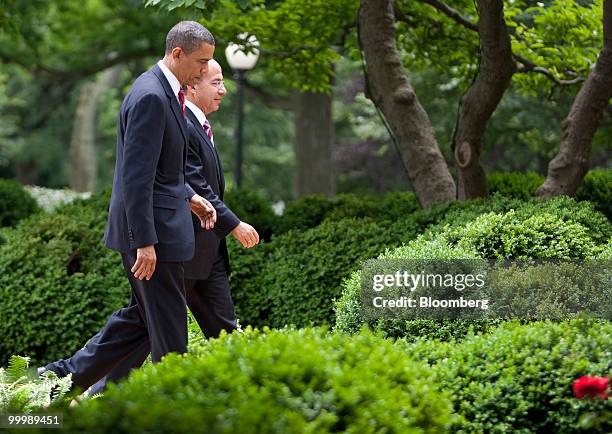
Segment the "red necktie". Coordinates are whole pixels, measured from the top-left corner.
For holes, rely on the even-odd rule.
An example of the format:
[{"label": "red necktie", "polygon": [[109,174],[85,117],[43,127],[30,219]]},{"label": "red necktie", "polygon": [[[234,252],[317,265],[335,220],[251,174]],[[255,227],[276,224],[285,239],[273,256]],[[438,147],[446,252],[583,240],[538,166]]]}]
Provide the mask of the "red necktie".
[{"label": "red necktie", "polygon": [[207,119],[206,119],[204,123],[203,122],[203,127],[205,131],[205,132],[211,141],[214,147],[214,143],[212,129]]},{"label": "red necktie", "polygon": [[178,93],[178,97],[181,107],[183,116],[186,116],[185,100],[185,96],[184,92],[182,88],[180,88]]}]

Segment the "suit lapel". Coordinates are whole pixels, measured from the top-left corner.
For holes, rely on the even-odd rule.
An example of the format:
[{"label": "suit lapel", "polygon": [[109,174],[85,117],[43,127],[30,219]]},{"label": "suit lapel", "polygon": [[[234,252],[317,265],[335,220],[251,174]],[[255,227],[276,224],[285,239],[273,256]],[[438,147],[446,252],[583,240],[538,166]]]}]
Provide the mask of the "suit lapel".
[{"label": "suit lapel", "polygon": [[221,177],[222,177],[219,157],[214,146],[205,132],[203,126],[199,122],[197,118],[193,112],[187,107],[187,113],[196,130],[202,139],[206,144],[210,150],[213,155],[215,162],[215,167],[217,178],[221,193],[223,190]]},{"label": "suit lapel", "polygon": [[158,65],[156,64],[152,71],[157,77],[160,81],[167,95],[170,100],[170,104],[174,115],[180,127],[181,133],[186,144],[187,142],[187,129],[186,120],[182,113],[180,105],[177,98],[174,94],[170,85],[168,81]]}]

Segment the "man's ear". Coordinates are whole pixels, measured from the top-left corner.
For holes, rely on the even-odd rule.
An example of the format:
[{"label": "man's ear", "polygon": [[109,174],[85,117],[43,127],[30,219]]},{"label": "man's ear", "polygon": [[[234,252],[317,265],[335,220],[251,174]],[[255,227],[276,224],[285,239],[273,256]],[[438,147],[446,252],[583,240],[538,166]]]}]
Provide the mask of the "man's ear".
[{"label": "man's ear", "polygon": [[171,54],[174,59],[178,59],[183,53],[183,52],[182,48],[178,47],[176,47],[172,49]]}]

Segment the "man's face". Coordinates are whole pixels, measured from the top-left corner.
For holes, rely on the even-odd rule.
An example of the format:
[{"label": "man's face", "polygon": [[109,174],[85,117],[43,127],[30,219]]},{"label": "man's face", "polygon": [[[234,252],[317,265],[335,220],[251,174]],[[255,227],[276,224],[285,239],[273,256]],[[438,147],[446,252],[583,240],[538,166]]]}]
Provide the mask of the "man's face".
[{"label": "man's face", "polygon": [[173,50],[180,50],[176,56],[177,65],[179,70],[178,74],[182,84],[195,85],[200,79],[200,78],[208,72],[208,63],[213,57],[215,46],[207,43],[202,43],[200,47],[195,51],[187,55],[183,50],[176,48]]},{"label": "man's face", "polygon": [[195,94],[195,104],[207,115],[218,110],[222,99],[226,95],[226,91],[223,80],[222,70],[218,63],[212,60],[209,65],[208,72],[204,74],[199,82],[194,86]]}]

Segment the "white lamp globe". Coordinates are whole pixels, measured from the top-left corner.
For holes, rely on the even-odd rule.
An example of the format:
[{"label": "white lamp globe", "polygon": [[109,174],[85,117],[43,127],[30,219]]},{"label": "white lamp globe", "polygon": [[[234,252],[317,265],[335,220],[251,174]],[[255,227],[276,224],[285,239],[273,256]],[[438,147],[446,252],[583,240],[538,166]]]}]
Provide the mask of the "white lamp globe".
[{"label": "white lamp globe", "polygon": [[[238,37],[245,40],[246,44],[229,43],[225,51],[225,54],[230,67],[235,70],[251,70],[255,65],[259,56],[259,49],[258,51],[259,44],[255,36],[252,35],[247,38],[247,34],[242,34]],[[252,51],[248,53],[243,52],[246,45],[252,46]]]}]

